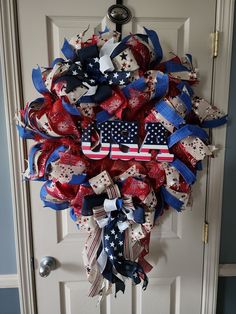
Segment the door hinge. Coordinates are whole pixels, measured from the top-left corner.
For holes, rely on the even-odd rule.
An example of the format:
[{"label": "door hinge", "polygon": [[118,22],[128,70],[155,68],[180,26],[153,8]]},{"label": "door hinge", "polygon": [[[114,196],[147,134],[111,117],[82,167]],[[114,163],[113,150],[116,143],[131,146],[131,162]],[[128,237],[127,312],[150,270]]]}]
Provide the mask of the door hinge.
[{"label": "door hinge", "polygon": [[212,33],[212,52],[213,58],[216,58],[218,56],[219,42],[219,31],[214,31],[216,32]]},{"label": "door hinge", "polygon": [[203,227],[203,231],[202,240],[204,244],[207,244],[208,242],[209,228],[209,224],[206,222],[205,222]]}]

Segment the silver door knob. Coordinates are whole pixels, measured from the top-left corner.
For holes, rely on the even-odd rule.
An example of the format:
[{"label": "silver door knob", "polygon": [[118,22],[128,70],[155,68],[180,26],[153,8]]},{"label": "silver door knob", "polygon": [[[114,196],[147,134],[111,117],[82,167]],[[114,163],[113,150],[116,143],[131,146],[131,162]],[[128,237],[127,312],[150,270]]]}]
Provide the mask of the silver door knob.
[{"label": "silver door knob", "polygon": [[42,277],[46,277],[50,275],[51,271],[56,269],[56,259],[50,256],[46,256],[42,258],[40,262],[39,273],[40,276]]}]

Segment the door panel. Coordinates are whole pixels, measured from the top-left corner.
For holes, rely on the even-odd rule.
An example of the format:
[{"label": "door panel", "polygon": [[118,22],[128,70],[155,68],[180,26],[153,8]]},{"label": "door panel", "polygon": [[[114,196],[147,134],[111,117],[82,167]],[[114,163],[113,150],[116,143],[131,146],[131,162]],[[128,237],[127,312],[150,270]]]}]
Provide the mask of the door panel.
[{"label": "door panel", "polygon": [[98,308],[96,311],[96,304],[97,300],[95,298],[91,300],[90,298],[85,298],[84,294],[84,290],[85,291],[89,289],[89,283],[86,281],[78,281],[76,282],[61,282],[60,284],[61,300],[61,309],[62,313],[75,314],[85,314],[98,313]]},{"label": "door panel", "polygon": [[[202,229],[205,213],[206,179],[206,170],[198,175],[198,182],[193,191],[194,201],[192,207],[179,214],[170,208],[160,219],[158,227],[152,232],[149,260],[154,267],[149,276],[150,282],[146,291],[142,291],[140,286],[134,287],[129,283],[126,290],[125,295],[118,294],[117,298],[110,296],[96,307],[97,300],[88,298],[87,293],[89,286],[87,282],[81,254],[87,234],[78,230],[76,226],[70,218],[68,211],[57,212],[43,207],[39,198],[41,183],[34,182],[30,184],[34,251],[36,266],[35,274],[38,305],[38,313],[67,314],[116,314],[120,313],[131,314],[150,314],[154,312],[158,314],[200,314],[202,286],[203,256]],[[88,36],[92,34],[94,30],[100,23],[113,1],[77,0],[56,0],[50,1],[18,0],[18,8],[23,88],[25,102],[38,96],[33,87],[30,79],[32,68],[38,65],[46,66],[56,57],[61,55],[60,49],[65,37],[69,39],[84,30],[89,24]],[[142,26],[157,30],[165,55],[172,52],[181,56],[188,52],[192,53],[199,69],[201,81],[198,87],[198,94],[210,100],[211,88],[212,59],[209,41],[209,35],[214,29],[215,0],[201,0],[197,1],[183,0],[176,1],[166,0],[151,0],[147,1],[135,0],[128,0],[127,4],[133,13],[133,19],[123,27],[123,34],[142,32]],[[38,274],[38,266],[41,258],[47,255],[53,256],[58,260],[59,267],[46,278],[41,278]]]},{"label": "door panel", "polygon": [[151,278],[149,285],[150,290],[148,294],[142,291],[141,287],[136,288],[137,299],[136,304],[136,313],[152,314],[154,308],[157,313],[180,313],[179,310],[180,301],[179,297],[180,287],[180,277],[172,278],[170,277],[162,278]]}]

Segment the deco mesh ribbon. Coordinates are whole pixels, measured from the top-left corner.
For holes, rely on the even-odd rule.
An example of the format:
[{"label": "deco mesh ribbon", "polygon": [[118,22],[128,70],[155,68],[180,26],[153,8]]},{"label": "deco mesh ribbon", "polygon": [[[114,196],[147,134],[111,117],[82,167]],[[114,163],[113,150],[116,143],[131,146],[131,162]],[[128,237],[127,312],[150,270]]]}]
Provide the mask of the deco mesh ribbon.
[{"label": "deco mesh ribbon", "polygon": [[130,277],[134,284],[143,283],[143,290],[148,286],[147,274],[152,268],[145,258],[149,251],[150,231],[167,208],[171,207],[180,212],[188,205],[191,191],[191,186],[196,180],[197,171],[202,169],[201,163],[204,158],[213,154],[215,147],[210,145],[208,135],[204,129],[220,126],[226,122],[227,117],[205,100],[194,95],[192,87],[198,83],[197,72],[192,63],[192,57],[189,53],[182,59],[175,55],[164,61],[162,49],[156,32],[144,28],[143,34],[132,34],[119,41],[119,33],[106,28],[103,32],[99,32],[86,40],[85,32],[73,38],[69,42],[65,40],[62,49],[65,59],[59,57],[53,61],[50,67],[34,69],[32,73],[33,85],[42,96],[31,102],[21,111],[17,126],[21,137],[36,141],[29,152],[28,165],[24,175],[27,180],[43,181],[40,196],[45,206],[57,210],[70,209],[70,214],[80,230],[88,231],[88,236],[83,253],[85,268],[91,286],[88,296],[111,294],[111,285],[115,285],[115,293],[125,290],[125,279]]}]

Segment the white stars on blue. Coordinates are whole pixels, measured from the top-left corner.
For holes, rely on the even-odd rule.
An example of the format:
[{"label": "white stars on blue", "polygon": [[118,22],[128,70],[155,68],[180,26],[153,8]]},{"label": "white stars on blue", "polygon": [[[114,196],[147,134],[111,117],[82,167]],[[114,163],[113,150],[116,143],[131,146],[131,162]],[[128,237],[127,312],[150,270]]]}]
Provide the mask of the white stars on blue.
[{"label": "white stars on blue", "polygon": [[121,85],[121,86],[126,84],[127,85],[130,81],[131,74],[130,72],[120,71],[114,71],[116,72],[111,72],[107,73],[104,75],[107,79],[109,85]]},{"label": "white stars on blue", "polygon": [[115,143],[120,144],[135,144],[137,143],[138,131],[138,127],[137,123],[133,122],[127,122],[118,120],[116,121],[108,121],[101,123],[98,124],[98,128],[101,132],[101,142],[104,143],[111,143],[112,139]]},{"label": "white stars on blue", "polygon": [[167,131],[165,127],[160,123],[154,122],[156,123],[148,123],[146,124],[146,128],[147,134],[145,140],[145,145],[166,145],[167,143]]},{"label": "white stars on blue", "polygon": [[112,263],[123,258],[124,235],[125,234],[121,233],[120,232],[120,231],[116,224],[112,223],[111,221],[112,227],[109,227],[109,225],[105,226],[104,231],[104,250],[107,254],[108,258]]}]

